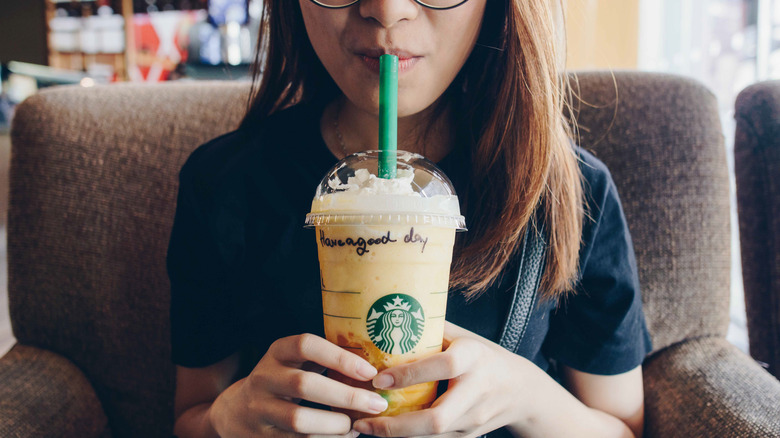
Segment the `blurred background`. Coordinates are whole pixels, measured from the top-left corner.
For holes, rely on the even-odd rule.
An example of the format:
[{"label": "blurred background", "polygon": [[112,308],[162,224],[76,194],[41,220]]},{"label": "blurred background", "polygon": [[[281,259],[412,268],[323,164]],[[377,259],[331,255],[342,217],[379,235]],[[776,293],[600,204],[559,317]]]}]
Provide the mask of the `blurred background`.
[{"label": "blurred background", "polygon": [[[15,105],[44,87],[71,84],[86,87],[115,82],[191,81],[208,79],[247,80],[256,40],[262,0],[0,0],[0,215],[0,356],[14,344],[8,317],[5,229],[8,198],[9,130]],[[733,168],[734,103],[737,93],[754,82],[780,77],[780,0],[564,0],[562,18],[566,25],[567,63],[568,70],[632,69],[671,73],[693,77],[708,86],[718,99],[732,177],[732,289],[730,341],[744,351],[748,350],[740,261]]]}]

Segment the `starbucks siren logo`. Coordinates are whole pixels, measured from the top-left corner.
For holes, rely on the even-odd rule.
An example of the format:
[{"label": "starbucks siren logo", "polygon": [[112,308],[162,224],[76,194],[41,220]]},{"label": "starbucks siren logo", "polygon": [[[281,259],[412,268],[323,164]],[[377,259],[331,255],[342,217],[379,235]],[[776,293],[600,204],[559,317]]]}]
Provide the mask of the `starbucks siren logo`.
[{"label": "starbucks siren logo", "polygon": [[424,330],[425,322],[423,311],[419,302],[412,297],[404,294],[391,294],[378,299],[371,307],[366,322],[369,336],[373,342],[381,351],[391,354],[403,354],[412,350],[418,343]]}]

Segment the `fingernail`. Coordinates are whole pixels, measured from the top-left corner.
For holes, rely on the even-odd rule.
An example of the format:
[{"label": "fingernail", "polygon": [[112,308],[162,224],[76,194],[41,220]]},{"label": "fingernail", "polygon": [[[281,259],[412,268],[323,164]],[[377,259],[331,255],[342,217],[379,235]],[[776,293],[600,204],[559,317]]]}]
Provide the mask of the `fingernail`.
[{"label": "fingernail", "polygon": [[358,421],[354,423],[353,427],[354,431],[356,431],[361,434],[371,435],[372,431],[370,426],[367,422]]},{"label": "fingernail", "polygon": [[374,387],[381,389],[389,388],[393,386],[395,382],[393,376],[389,374],[383,374],[376,377],[373,382]]},{"label": "fingernail", "polygon": [[384,412],[388,407],[388,403],[383,397],[376,395],[378,396],[372,396],[369,401],[369,409],[377,413]]},{"label": "fingernail", "polygon": [[352,430],[349,434],[350,437],[353,438],[357,438],[360,434],[361,433],[356,430]]},{"label": "fingernail", "polygon": [[361,376],[367,379],[372,379],[378,372],[375,368],[368,363],[360,361],[357,368],[357,373]]}]

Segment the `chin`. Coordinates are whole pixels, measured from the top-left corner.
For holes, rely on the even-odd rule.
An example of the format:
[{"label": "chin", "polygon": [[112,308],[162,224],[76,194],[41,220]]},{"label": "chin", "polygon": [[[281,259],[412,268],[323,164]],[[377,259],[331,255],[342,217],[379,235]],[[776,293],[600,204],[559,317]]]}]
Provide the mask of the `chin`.
[{"label": "chin", "polygon": [[401,118],[411,116],[422,112],[430,108],[436,101],[419,101],[419,99],[415,99],[418,101],[404,104],[401,104],[402,100],[399,98],[398,117]]}]

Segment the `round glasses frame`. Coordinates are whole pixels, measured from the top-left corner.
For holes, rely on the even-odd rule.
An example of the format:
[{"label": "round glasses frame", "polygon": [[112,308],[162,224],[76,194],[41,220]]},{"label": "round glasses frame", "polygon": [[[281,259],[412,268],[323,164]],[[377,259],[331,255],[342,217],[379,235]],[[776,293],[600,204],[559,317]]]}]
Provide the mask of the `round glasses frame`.
[{"label": "round glasses frame", "polygon": [[[422,0],[413,0],[417,3],[422,6],[430,9],[439,10],[446,10],[455,8],[467,2],[469,0],[462,0],[451,6],[446,6],[444,7],[431,5]],[[329,5],[319,0],[310,0],[315,4],[322,7],[330,9],[340,9],[348,7],[353,5],[359,2],[361,0],[353,0],[346,4],[342,5]]]}]

